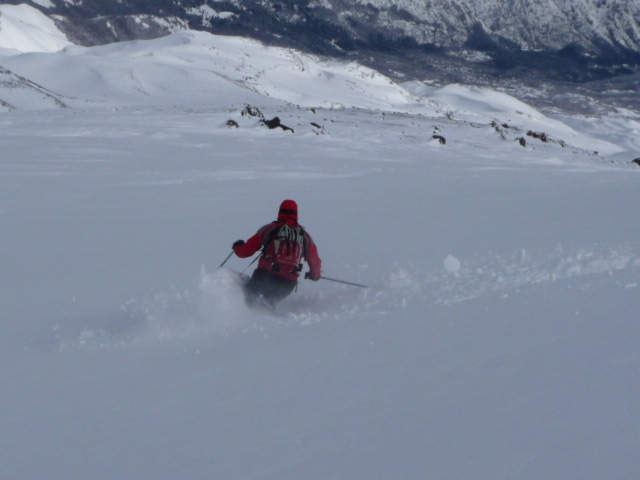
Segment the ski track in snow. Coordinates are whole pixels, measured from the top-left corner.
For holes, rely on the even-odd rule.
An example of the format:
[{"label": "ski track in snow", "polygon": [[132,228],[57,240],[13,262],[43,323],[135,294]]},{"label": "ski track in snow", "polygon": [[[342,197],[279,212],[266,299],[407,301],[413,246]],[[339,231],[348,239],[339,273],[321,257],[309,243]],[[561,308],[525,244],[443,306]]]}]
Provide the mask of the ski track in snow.
[{"label": "ski track in snow", "polygon": [[[579,280],[578,288],[585,290],[608,284],[625,289],[639,288],[640,284],[632,278],[640,279],[640,251],[630,246],[611,248],[583,249],[569,253],[560,245],[554,252],[543,256],[523,250],[506,255],[493,254],[470,259],[444,258],[442,269],[426,272],[413,265],[398,265],[380,281],[380,285],[364,289],[347,286],[336,286],[321,282],[322,287],[312,294],[295,292],[279,305],[275,315],[250,309],[245,304],[237,273],[224,267],[208,274],[202,271],[194,286],[157,293],[147,298],[127,300],[121,307],[122,316],[108,320],[98,327],[83,326],[80,332],[55,333],[59,350],[134,347],[138,345],[164,344],[211,335],[231,335],[260,332],[266,334],[284,328],[304,327],[321,322],[339,322],[367,318],[394,312],[401,318],[403,311],[418,307],[452,304],[471,301],[493,295],[506,299],[511,292],[540,284],[557,284],[560,289],[567,288],[567,281]],[[621,272],[628,273],[632,280],[625,281],[619,278]],[[456,268],[451,268],[446,264],[455,259]]]}]

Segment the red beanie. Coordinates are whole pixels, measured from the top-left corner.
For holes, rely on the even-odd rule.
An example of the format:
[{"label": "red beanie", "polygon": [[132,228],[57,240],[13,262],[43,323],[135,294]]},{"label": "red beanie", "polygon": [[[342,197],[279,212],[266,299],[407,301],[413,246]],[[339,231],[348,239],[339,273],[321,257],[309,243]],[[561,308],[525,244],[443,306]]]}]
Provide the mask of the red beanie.
[{"label": "red beanie", "polygon": [[282,202],[280,206],[278,216],[278,220],[284,221],[288,218],[297,221],[298,217],[298,208],[297,203],[293,200],[287,199]]}]

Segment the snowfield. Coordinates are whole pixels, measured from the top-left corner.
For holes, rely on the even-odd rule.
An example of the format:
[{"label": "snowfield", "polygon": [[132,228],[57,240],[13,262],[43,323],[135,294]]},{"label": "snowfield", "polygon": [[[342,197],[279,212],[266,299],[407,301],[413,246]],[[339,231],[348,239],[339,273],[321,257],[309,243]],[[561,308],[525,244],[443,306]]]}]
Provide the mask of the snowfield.
[{"label": "snowfield", "polygon": [[[51,52],[0,55],[2,68],[41,87],[65,105],[33,101],[0,112],[0,225],[2,254],[0,284],[0,479],[135,479],[490,479],[635,480],[640,469],[640,230],[638,213],[640,168],[630,163],[640,150],[637,134],[640,111],[602,117],[548,116],[506,94],[456,84],[439,89],[413,84],[400,86],[366,68],[263,46],[246,40],[183,31],[163,39],[90,48],[71,46]],[[326,276],[370,285],[367,289],[307,280],[270,315],[246,308],[236,276],[251,265],[236,257],[218,269],[236,239],[246,238],[275,217],[279,203],[287,197],[298,201],[301,220],[317,242]],[[268,130],[257,118],[241,114],[248,103],[296,131]],[[0,100],[19,87],[3,85]],[[545,141],[527,133],[546,133]]]},{"label": "snowfield", "polygon": [[38,52],[55,52],[71,44],[64,34],[58,30],[53,21],[36,9],[25,4],[17,5],[1,4],[0,9],[0,47],[5,53]]}]

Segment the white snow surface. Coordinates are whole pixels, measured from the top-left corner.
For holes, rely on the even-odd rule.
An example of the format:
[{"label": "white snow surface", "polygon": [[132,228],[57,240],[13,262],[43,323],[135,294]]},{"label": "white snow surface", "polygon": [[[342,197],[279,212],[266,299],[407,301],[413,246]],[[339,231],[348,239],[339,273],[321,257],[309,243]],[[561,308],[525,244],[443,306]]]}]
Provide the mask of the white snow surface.
[{"label": "white snow surface", "polygon": [[26,4],[14,5],[1,4],[0,9],[0,52],[13,50],[19,52],[54,52],[72,44],[64,34],[56,27],[54,22],[40,11]]},{"label": "white snow surface", "polygon": [[[58,95],[72,108],[24,108],[0,113],[0,227],[3,256],[0,283],[0,478],[14,479],[350,479],[492,479],[635,480],[640,469],[640,286],[640,228],[638,216],[640,169],[628,163],[639,144],[627,134],[638,128],[638,111],[602,118],[548,118],[511,96],[455,85],[433,91],[396,84],[367,68],[265,47],[247,40],[184,31],[159,40],[0,57],[0,65]],[[251,262],[235,257],[219,269],[234,240],[245,239],[275,217],[279,203],[287,197],[298,201],[301,220],[318,245],[326,276],[370,285],[365,289],[325,281],[305,282],[270,315],[246,308],[236,275]],[[250,102],[296,131],[272,130],[239,113]],[[533,127],[551,135],[546,143],[525,134]]]},{"label": "white snow surface", "polygon": [[222,98],[230,103],[267,97],[294,103],[301,106],[388,108],[392,105],[405,110],[410,109],[415,99],[404,89],[375,71],[357,64],[323,60],[291,50],[265,46],[255,41],[243,38],[215,36],[201,32],[182,31],[158,40],[126,42],[91,48],[70,47],[56,55],[34,54],[8,58],[5,62],[5,66],[63,95],[95,101],[103,99],[113,105],[152,104],[218,104]]},{"label": "white snow surface", "polygon": [[33,3],[39,5],[44,8],[54,8],[55,6],[55,4],[50,0],[33,0]]}]

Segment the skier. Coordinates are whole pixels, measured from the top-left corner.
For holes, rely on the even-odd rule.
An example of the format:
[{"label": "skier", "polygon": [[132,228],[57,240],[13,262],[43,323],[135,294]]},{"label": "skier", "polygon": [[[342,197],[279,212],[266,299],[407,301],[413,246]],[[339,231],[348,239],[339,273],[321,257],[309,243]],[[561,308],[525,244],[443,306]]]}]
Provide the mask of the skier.
[{"label": "skier", "polygon": [[262,248],[258,266],[245,287],[246,300],[249,305],[253,305],[263,301],[269,307],[273,308],[275,304],[288,296],[297,287],[297,280],[303,268],[302,259],[306,260],[310,269],[304,277],[316,281],[321,277],[321,261],[315,244],[311,237],[298,222],[298,208],[296,202],[292,200],[284,200],[280,205],[277,220],[260,228],[255,235],[246,241],[240,240],[233,243],[233,250],[239,258],[248,258]]}]

